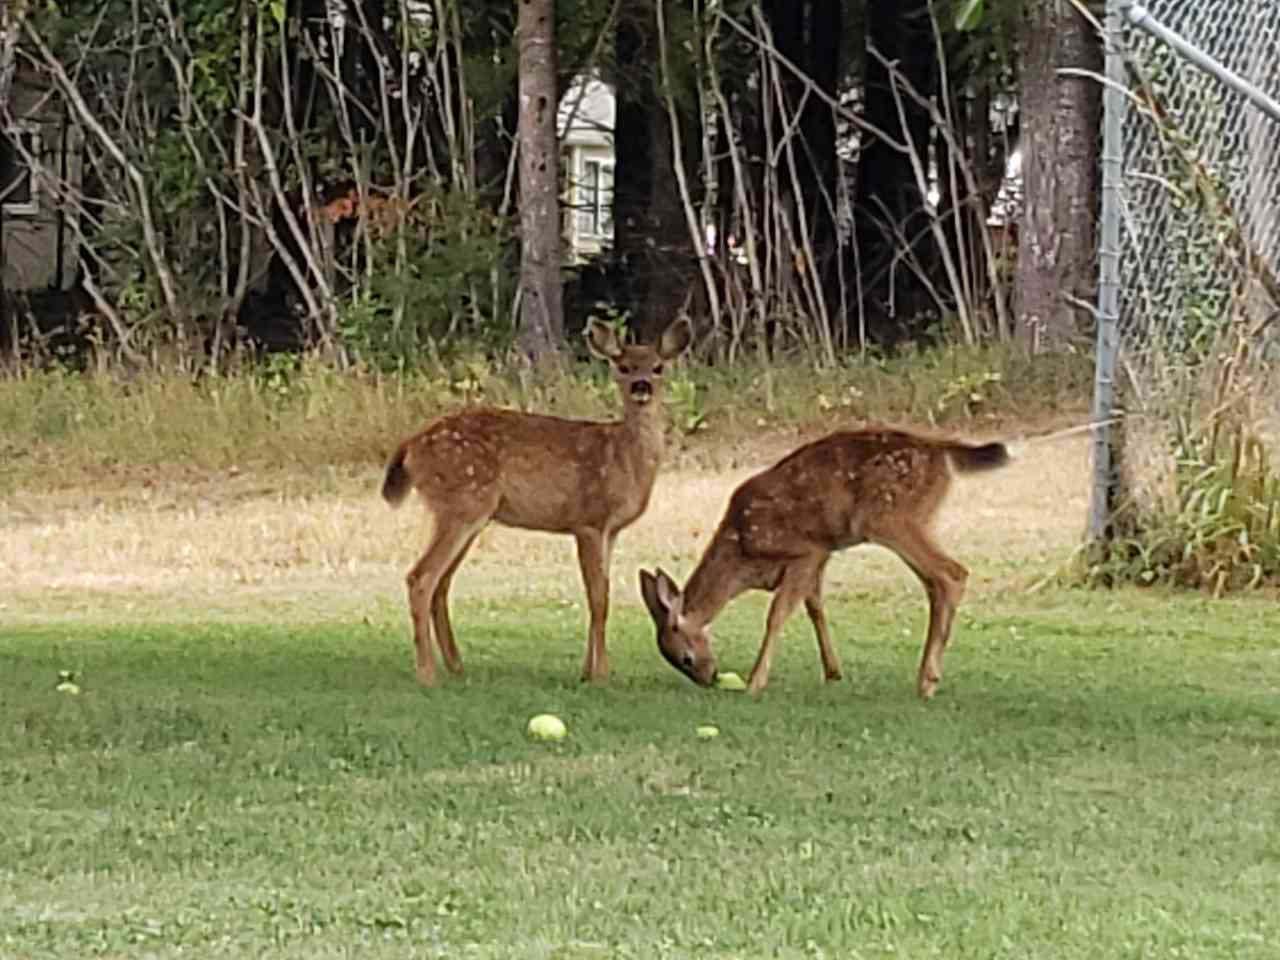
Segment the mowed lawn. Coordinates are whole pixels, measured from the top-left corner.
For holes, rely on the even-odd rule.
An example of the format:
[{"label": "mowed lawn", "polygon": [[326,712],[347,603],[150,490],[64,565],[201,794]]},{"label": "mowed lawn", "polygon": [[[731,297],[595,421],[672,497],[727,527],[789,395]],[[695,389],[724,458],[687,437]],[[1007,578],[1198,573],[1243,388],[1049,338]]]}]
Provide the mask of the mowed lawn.
[{"label": "mowed lawn", "polygon": [[[694,688],[658,659],[643,611],[628,597],[611,622],[612,682],[600,689],[577,683],[584,621],[581,606],[473,597],[455,605],[467,675],[426,693],[415,685],[404,613],[390,594],[367,616],[215,620],[126,617],[0,621],[0,955],[7,957],[807,957],[1264,958],[1280,953],[1280,606],[1262,597],[1225,602],[1157,594],[994,591],[963,606],[939,698],[924,706],[911,693],[925,611],[916,587],[906,580],[872,590],[844,590],[829,601],[846,680],[824,688],[805,618],[792,620],[764,699]],[[717,624],[722,667],[748,671],[765,609],[759,595],[742,599]],[[557,712],[571,731],[559,745],[529,742],[523,726],[539,711]],[[54,692],[62,669],[76,670],[80,696]],[[717,723],[720,737],[700,741],[694,728]]]},{"label": "mowed lawn", "polygon": [[[763,700],[691,686],[660,659],[636,587],[636,567],[658,563],[683,580],[736,482],[756,465],[664,472],[647,515],[621,538],[613,564],[612,682],[595,689],[577,683],[586,632],[582,590],[569,539],[489,530],[455,578],[454,619],[468,674],[427,693],[415,684],[402,578],[424,539],[419,511],[389,512],[377,497],[378,472],[238,476],[125,490],[22,492],[0,501],[0,958],[679,958],[1274,958],[1280,953],[1280,605],[1272,595],[1223,600],[1158,592],[1034,590],[1078,542],[1086,504],[1087,444],[1081,437],[1032,449],[999,474],[958,485],[939,521],[940,540],[973,570],[937,700],[921,705],[912,694],[926,607],[912,575],[882,551],[853,551],[831,563],[827,607],[846,680],[822,686],[815,643],[802,613],[790,622]],[[740,598],[715,625],[721,667],[747,674],[758,647],[766,597]],[[523,733],[529,716],[550,710],[570,729],[562,744],[533,743]],[[82,694],[57,693],[58,671],[75,670]],[[709,722],[722,734],[702,741],[694,729]]]}]

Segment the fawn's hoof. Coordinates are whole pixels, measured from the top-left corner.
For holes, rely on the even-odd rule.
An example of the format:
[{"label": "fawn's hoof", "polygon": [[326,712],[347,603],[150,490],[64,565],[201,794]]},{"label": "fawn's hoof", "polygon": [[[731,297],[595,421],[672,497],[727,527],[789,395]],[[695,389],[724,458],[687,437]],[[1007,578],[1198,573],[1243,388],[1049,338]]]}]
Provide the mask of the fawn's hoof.
[{"label": "fawn's hoof", "polygon": [[606,656],[593,657],[589,656],[584,659],[581,676],[581,682],[586,683],[601,684],[607,681],[609,673],[609,664]]},{"label": "fawn's hoof", "polygon": [[933,698],[937,690],[939,682],[939,678],[933,677],[922,677],[918,682],[918,694],[921,700],[926,702]]},{"label": "fawn's hoof", "polygon": [[438,682],[434,672],[430,672],[420,668],[416,670],[416,676],[418,684],[425,688],[433,688],[437,686]]},{"label": "fawn's hoof", "polygon": [[842,671],[838,669],[833,670],[829,670],[825,672],[825,682],[837,682],[843,679]]}]

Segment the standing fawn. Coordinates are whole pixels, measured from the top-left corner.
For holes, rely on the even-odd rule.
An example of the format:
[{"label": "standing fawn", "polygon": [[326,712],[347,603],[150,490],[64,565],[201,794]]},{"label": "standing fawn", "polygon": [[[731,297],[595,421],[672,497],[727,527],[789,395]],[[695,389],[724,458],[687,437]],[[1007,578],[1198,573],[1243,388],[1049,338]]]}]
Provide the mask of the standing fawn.
[{"label": "standing fawn", "polygon": [[831,553],[864,543],[880,544],[896,553],[921,579],[929,600],[929,625],[918,675],[918,694],[926,700],[934,694],[942,675],[942,661],[956,607],[962,596],[969,571],[940,550],[929,533],[930,522],[949,489],[952,471],[969,472],[999,468],[1009,460],[1004,444],[974,445],[887,428],[836,432],[798,448],[774,466],[746,480],[734,491],[718,528],[682,592],[664,571],[640,571],[641,593],[654,620],[660,652],[672,665],[702,686],[714,683],[717,663],[710,647],[709,624],[734,597],[751,588],[773,592],[764,638],[750,676],[748,691],[758,695],[766,686],[774,648],[782,626],[802,600],[815,631],[826,680],[839,680],[842,668],[831,644],[823,609],[821,582]]},{"label": "standing fawn", "polygon": [[475,538],[491,520],[507,526],[574,535],[590,613],[588,644],[582,674],[584,680],[603,680],[609,671],[605,645],[611,551],[617,534],[645,512],[664,450],[665,417],[662,403],[664,366],[686,350],[693,332],[686,320],[674,321],[654,345],[621,345],[612,329],[593,320],[586,334],[591,351],[608,361],[625,405],[622,421],[598,423],[487,408],[440,417],[401,444],[387,464],[381,495],[394,508],[415,488],[434,520],[430,544],[406,578],[413,627],[418,681],[429,687],[437,682],[432,636],[450,672],[463,670],[448,613],[448,593],[453,577]]}]

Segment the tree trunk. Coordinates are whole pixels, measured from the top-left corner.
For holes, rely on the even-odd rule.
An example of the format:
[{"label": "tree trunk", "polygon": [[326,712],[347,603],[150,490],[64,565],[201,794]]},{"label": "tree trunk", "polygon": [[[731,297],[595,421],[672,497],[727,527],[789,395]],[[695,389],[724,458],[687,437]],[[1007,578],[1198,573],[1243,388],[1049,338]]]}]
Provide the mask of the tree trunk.
[{"label": "tree trunk", "polygon": [[554,0],[518,0],[519,92],[519,158],[521,238],[521,284],[522,300],[518,342],[525,354],[538,362],[556,357],[563,340],[564,328],[561,277],[561,228],[558,197],[558,149],[556,132],[557,86]]},{"label": "tree trunk", "polygon": [[617,107],[615,137],[615,250],[624,263],[629,283],[625,298],[634,329],[644,341],[655,338],[678,313],[698,273],[676,179],[669,117],[659,95],[657,68],[658,58],[655,3],[668,0],[621,0],[617,31]]},{"label": "tree trunk", "polygon": [[1081,334],[1074,307],[1061,295],[1065,293],[1089,301],[1095,286],[1095,238],[1097,214],[1101,88],[1096,79],[1057,73],[1064,68],[1102,72],[1101,40],[1081,14],[1065,0],[1028,0],[1023,22],[1024,36],[1020,97],[1023,186],[1023,213],[1018,256],[1016,324],[1019,339],[1033,351],[1062,349]]}]

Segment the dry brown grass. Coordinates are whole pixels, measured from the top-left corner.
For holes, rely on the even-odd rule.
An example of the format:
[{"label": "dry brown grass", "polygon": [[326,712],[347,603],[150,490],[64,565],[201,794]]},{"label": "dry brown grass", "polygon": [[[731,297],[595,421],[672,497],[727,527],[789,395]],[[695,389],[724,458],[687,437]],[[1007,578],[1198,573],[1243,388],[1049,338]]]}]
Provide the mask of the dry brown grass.
[{"label": "dry brown grass", "polygon": [[[224,475],[187,483],[132,487],[104,497],[86,489],[48,493],[28,489],[0,500],[0,622],[164,619],[309,621],[337,617],[395,620],[403,616],[403,576],[425,541],[426,519],[416,503],[392,512],[377,495],[380,474],[369,467],[322,474]],[[1003,472],[957,480],[937,525],[941,541],[973,571],[969,596],[1029,585],[1068,555],[1083,531],[1087,498],[1087,437],[1074,436],[1029,447]],[[641,565],[661,564],[678,578],[686,575],[709,537],[733,486],[799,440],[793,435],[740,446],[717,457],[725,470],[678,460],[659,477],[650,511],[620,538],[612,569],[615,603],[639,605],[634,571]],[[455,582],[454,596],[465,602],[533,597],[568,605],[582,604],[582,591],[571,539],[489,527],[476,545]],[[837,559],[828,573],[829,591],[918,590],[907,570],[884,551],[865,548]]]}]

